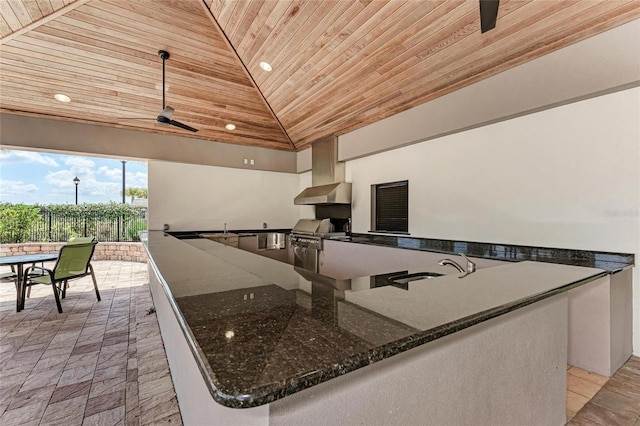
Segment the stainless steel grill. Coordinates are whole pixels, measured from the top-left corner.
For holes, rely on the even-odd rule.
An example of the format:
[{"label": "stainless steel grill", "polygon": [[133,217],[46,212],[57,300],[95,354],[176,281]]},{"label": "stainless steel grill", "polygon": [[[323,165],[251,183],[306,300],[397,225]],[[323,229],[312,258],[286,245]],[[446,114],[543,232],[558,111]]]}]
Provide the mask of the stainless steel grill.
[{"label": "stainless steel grill", "polygon": [[293,249],[294,255],[294,266],[306,269],[314,272],[318,272],[318,263],[319,253],[322,249],[322,237],[345,235],[345,232],[334,232],[330,219],[300,219],[296,224],[292,230],[290,238],[290,243]]}]

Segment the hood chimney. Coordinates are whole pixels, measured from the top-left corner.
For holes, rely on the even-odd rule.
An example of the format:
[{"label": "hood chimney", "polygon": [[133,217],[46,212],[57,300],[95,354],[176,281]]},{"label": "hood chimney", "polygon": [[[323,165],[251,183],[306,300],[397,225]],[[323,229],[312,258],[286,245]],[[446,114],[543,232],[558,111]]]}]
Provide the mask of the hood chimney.
[{"label": "hood chimney", "polygon": [[318,205],[351,204],[351,183],[344,182],[345,178],[345,164],[338,161],[338,150],[337,137],[334,135],[315,142],[312,146],[312,187],[307,188],[294,199],[294,204],[299,205]]}]

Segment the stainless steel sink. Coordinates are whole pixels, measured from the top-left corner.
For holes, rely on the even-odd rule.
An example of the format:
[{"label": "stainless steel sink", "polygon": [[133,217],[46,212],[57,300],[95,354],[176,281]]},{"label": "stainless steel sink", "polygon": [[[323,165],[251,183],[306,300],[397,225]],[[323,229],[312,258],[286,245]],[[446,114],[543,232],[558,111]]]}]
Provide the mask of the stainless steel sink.
[{"label": "stainless steel sink", "polygon": [[405,284],[409,282],[414,281],[426,279],[430,279],[438,277],[445,275],[440,273],[425,271],[426,272],[421,272],[409,274],[405,274],[392,276],[389,277],[389,280],[400,284]]},{"label": "stainless steel sink", "polygon": [[286,233],[270,232],[265,233],[258,233],[258,250],[277,250],[286,248]]}]

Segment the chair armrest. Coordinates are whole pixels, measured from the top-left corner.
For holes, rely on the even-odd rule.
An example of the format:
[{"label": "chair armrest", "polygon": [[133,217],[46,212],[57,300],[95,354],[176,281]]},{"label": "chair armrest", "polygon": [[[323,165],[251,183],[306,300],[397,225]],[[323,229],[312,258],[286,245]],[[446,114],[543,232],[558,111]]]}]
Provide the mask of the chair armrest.
[{"label": "chair armrest", "polygon": [[7,272],[5,273],[0,273],[0,280],[14,280],[17,278],[17,274],[14,272]]},{"label": "chair armrest", "polygon": [[53,271],[49,269],[42,267],[35,266],[31,266],[26,269],[23,276],[28,277],[34,270],[38,270],[40,272],[35,272],[39,275],[43,275],[46,273],[51,274],[49,275],[53,276]]}]

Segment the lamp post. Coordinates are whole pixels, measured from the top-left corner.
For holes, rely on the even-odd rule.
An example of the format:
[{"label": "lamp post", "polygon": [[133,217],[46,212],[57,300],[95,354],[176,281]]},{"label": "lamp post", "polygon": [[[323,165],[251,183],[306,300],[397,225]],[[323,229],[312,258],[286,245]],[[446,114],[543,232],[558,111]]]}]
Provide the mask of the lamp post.
[{"label": "lamp post", "polygon": [[78,185],[80,181],[77,176],[73,179],[73,181],[75,185],[75,203],[77,206],[78,202]]},{"label": "lamp post", "polygon": [[[121,160],[122,164],[122,204],[125,204],[125,166],[126,160]],[[121,222],[119,217],[118,219],[118,234],[117,241],[121,241],[121,228],[120,224]],[[122,234],[124,237],[124,225],[125,219],[123,214],[122,221]]]},{"label": "lamp post", "polygon": [[121,160],[122,164],[122,203],[125,204],[125,166],[126,160]]}]

